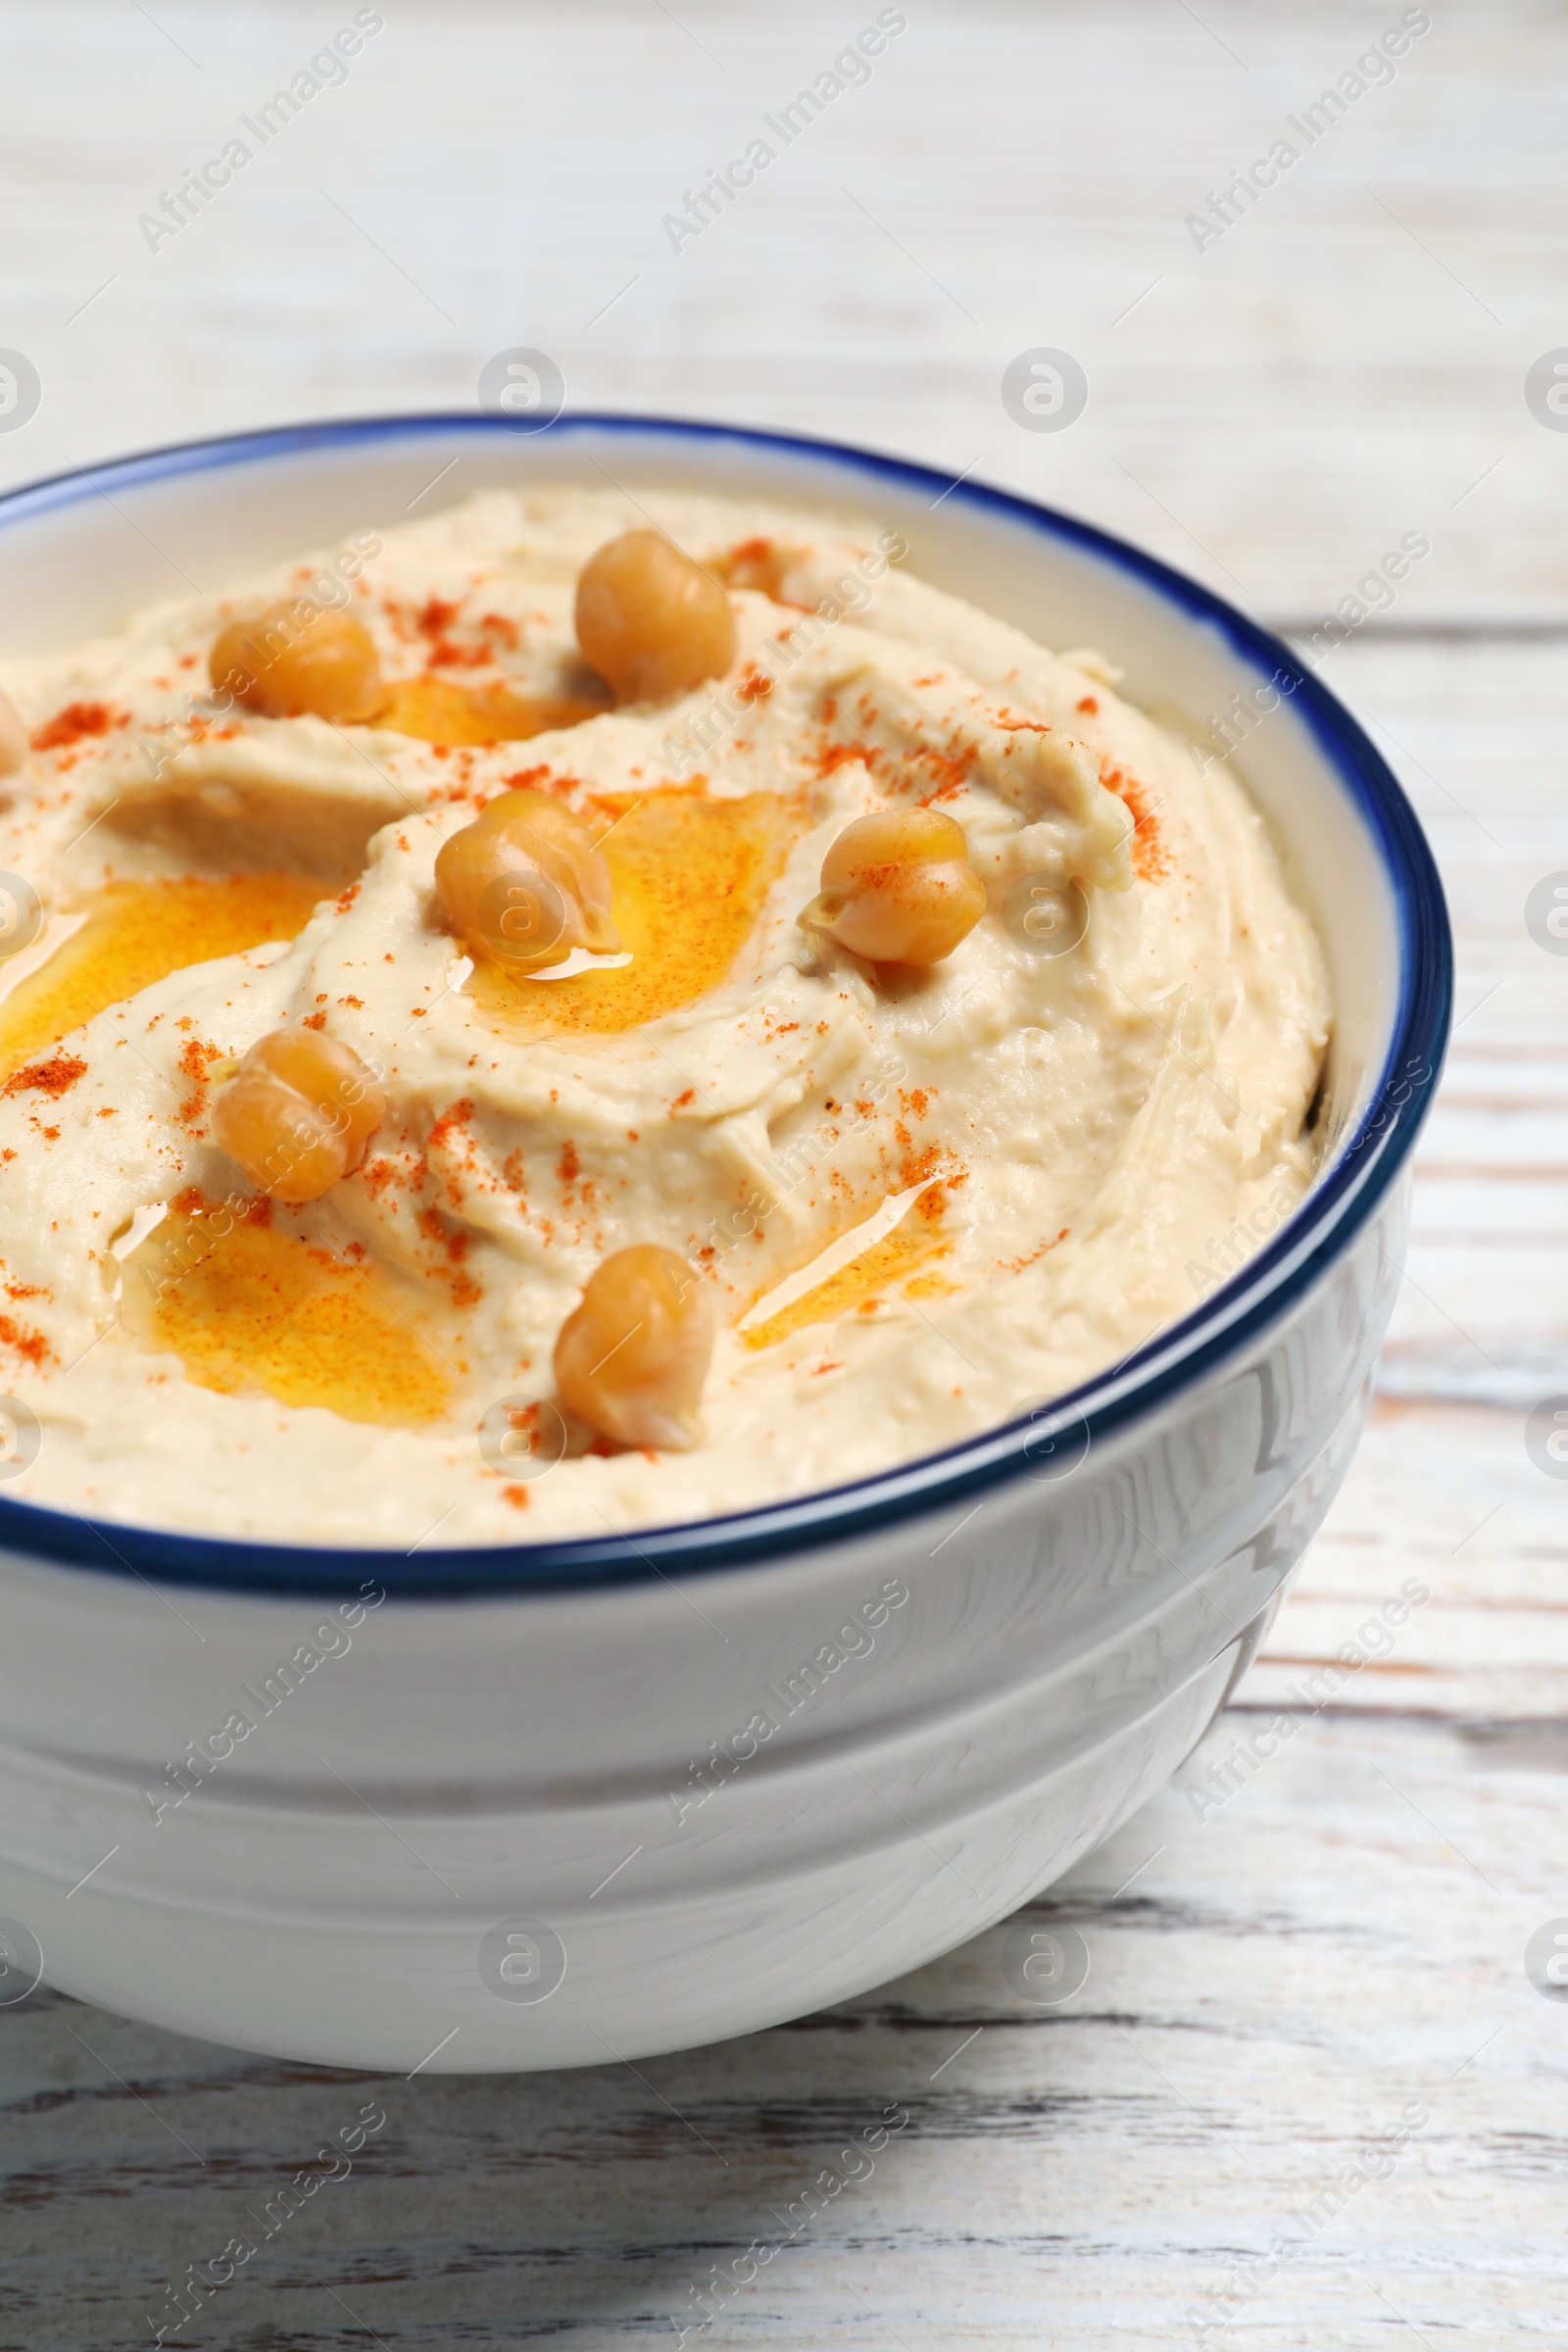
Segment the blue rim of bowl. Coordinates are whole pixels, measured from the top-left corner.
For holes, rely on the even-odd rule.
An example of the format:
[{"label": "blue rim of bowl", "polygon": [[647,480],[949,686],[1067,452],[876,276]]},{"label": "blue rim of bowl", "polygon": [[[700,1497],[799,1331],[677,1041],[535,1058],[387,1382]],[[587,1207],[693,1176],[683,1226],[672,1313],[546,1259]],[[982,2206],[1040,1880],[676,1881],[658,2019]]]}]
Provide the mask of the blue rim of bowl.
[{"label": "blue rim of bowl", "polygon": [[[1346,789],[1379,853],[1397,917],[1399,1000],[1384,1069],[1358,1125],[1298,1210],[1219,1291],[1122,1362],[1054,1400],[1047,1411],[846,1485],[698,1522],[539,1544],[405,1552],[218,1539],[100,1520],[0,1496],[0,1547],[34,1560],[257,1596],[378,1587],[390,1597],[425,1601],[591,1590],[780,1562],[974,1499],[1004,1481],[1049,1477],[1053,1447],[1081,1454],[1194,1385],[1281,1318],[1347,1250],[1407,1162],[1440,1074],[1451,1018],[1452,947],[1442,884],[1417,817],[1393,773],[1354,719],[1279,640],[1201,585],[1110,534],[1037,502],[889,455],[821,440],[730,425],[628,414],[564,414],[529,437],[627,433],[697,445],[725,442],[833,464],[858,481],[934,492],[1054,538],[1123,570],[1167,603],[1213,627],[1245,665],[1293,678],[1293,705]],[[330,420],[178,444],[46,479],[0,496],[0,525],[160,477],[306,451],[466,431],[502,441],[524,437],[501,418],[466,411]]]}]

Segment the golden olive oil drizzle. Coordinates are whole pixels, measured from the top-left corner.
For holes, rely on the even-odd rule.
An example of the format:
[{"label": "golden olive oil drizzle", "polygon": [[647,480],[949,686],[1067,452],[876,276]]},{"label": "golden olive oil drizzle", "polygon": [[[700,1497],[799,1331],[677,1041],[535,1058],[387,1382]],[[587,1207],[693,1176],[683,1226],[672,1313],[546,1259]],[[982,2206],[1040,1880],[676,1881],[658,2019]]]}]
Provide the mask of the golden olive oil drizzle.
[{"label": "golden olive oil drizzle", "polygon": [[698,789],[597,796],[584,813],[597,824],[613,885],[613,919],[631,962],[575,974],[560,981],[518,979],[480,963],[466,983],[467,994],[507,1033],[615,1033],[633,1029],[695,1001],[724,979],[754,928],[782,866],[799,814],[794,805],[768,793],[724,800]]},{"label": "golden olive oil drizzle", "polygon": [[258,873],[218,880],[194,878],[115,882],[75,903],[87,919],[49,957],[0,1001],[0,1076],[11,1074],[96,1015],[181,968],[299,934],[323,893],[320,880],[287,873]]},{"label": "golden olive oil drizzle", "polygon": [[[947,1193],[941,1182],[933,1182],[911,1202],[893,1229],[775,1313],[740,1332],[745,1347],[755,1349],[772,1347],[806,1327],[827,1322],[869,1305],[882,1295],[933,1260],[949,1253],[952,1246],[941,1227]],[[917,1295],[939,1286],[923,1272],[911,1287]]]},{"label": "golden olive oil drizzle", "polygon": [[287,1405],[318,1405],[352,1421],[415,1427],[441,1419],[450,1404],[452,1382],[435,1352],[359,1266],[228,1207],[204,1203],[200,1208],[172,1207],[163,1221],[124,1259],[122,1317],[144,1345],[176,1352],[193,1383],[229,1395],[260,1389]]}]

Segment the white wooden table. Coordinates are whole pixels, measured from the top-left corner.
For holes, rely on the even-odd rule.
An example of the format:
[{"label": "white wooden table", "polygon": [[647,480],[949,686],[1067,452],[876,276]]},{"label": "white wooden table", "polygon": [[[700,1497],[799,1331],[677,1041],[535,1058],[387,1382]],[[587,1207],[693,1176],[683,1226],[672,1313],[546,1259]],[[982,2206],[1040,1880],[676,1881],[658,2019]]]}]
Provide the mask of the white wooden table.
[{"label": "white wooden table", "polygon": [[[174,2342],[242,2347],[618,2347],[695,2328],[713,2264],[728,2269],[841,2146],[889,2109],[909,2117],[864,2177],[687,2340],[715,2347],[1226,2345],[1236,2352],[1568,2344],[1563,2181],[1568,2010],[1527,1981],[1526,1940],[1568,1908],[1568,1493],[1526,1455],[1526,1412],[1568,1381],[1568,966],[1525,931],[1530,887],[1568,863],[1559,728],[1568,602],[1561,553],[1568,440],[1526,408],[1526,370],[1567,337],[1562,114],[1568,20],[1539,0],[1433,0],[1431,26],[1223,236],[1198,246],[1185,221],[1401,17],[1396,0],[909,2],[906,27],[723,216],[673,251],[661,220],[840,53],[877,10],[648,0],[573,10],[384,0],[384,27],[176,234],[150,245],[137,220],[289,81],[354,10],[72,0],[4,17],[0,341],[38,369],[38,414],[0,440],[0,483],[207,430],[375,408],[470,404],[484,359],[509,344],[549,350],[575,405],[665,409],[844,434],[1028,489],[1136,537],[1287,629],[1307,630],[1408,529],[1433,543],[1398,594],[1324,664],[1407,781],[1443,861],[1460,940],[1459,1030],[1422,1151],[1414,1252],[1366,1446],[1238,1703],[1173,1786],[1036,1909],[1086,1937],[1091,1977],[1058,2011],[1032,2009],[1008,1985],[1000,1932],[861,2001],[737,2045],[563,2078],[364,2080],[181,2042],[46,1994],[0,2015],[1,2352],[150,2343],[167,2280],[213,2255],[364,2101],[383,2103],[387,2127]],[[1041,345],[1070,350],[1090,378],[1087,414],[1058,434],[1019,430],[998,393],[1007,361]],[[1432,1595],[1321,1710],[1290,1693],[1411,1576]],[[1256,1770],[1225,1761],[1283,1707],[1295,1730]],[[1344,2178],[1403,2112],[1410,2135],[1382,2179]]]}]

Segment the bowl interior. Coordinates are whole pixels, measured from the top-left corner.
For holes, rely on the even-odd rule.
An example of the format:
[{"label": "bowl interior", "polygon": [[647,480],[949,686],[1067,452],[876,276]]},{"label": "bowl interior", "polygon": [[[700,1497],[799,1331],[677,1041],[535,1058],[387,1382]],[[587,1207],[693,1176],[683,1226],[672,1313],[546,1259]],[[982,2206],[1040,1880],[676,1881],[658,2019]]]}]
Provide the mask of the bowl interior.
[{"label": "bowl interior", "polygon": [[565,418],[545,432],[523,433],[479,418],[409,418],[311,428],[162,453],[24,493],[0,505],[6,563],[0,569],[0,647],[9,655],[57,652],[121,623],[139,606],[165,597],[220,590],[229,580],[360,529],[395,527],[483,487],[581,480],[758,495],[845,510],[905,534],[910,569],[1059,649],[1096,646],[1126,672],[1121,691],[1159,718],[1210,743],[1228,718],[1238,767],[1272,830],[1297,894],[1316,921],[1330,966],[1337,1025],[1321,1116],[1330,1147],[1356,1125],[1384,1076],[1399,1003],[1402,909],[1380,840],[1378,811],[1357,789],[1358,754],[1328,699],[1309,683],[1282,696],[1273,681],[1289,655],[1189,581],[1082,526],[965,482],[955,488],[920,467],[762,436],[619,418]]}]

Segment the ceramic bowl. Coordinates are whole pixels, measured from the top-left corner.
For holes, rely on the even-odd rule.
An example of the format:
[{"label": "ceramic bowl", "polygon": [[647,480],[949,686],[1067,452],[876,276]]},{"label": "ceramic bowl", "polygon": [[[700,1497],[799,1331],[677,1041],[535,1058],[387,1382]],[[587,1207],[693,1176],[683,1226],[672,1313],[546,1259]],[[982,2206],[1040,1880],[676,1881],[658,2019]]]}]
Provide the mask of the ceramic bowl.
[{"label": "ceramic bowl", "polygon": [[[843,447],[699,424],[568,416],[534,434],[475,416],[375,418],[206,442],[83,471],[0,500],[0,640],[10,652],[66,648],[187,582],[211,583],[484,485],[616,479],[850,507],[906,535],[911,569],[1057,646],[1098,645],[1121,665],[1133,701],[1202,735],[1228,712],[1238,760],[1327,948],[1338,1024],[1319,1113],[1323,1176],[1282,1230],[1223,1238],[1189,1317],[1048,1411],[858,1483],[697,1525],[510,1548],[362,1553],[213,1540],[95,1523],[0,1498],[0,2000],[33,1979],[154,2024],[288,2058],[409,2071],[555,2068],[677,2048],[764,2027],[905,1973],[1011,1913],[1143,1802],[1200,1738],[1243,1667],[1351,1458],[1399,1272],[1409,1156],[1446,1040],[1451,948],[1438,877],[1413,813],[1368,738],[1288,649],[1197,584],[1086,524],[1002,492]],[[1031,1997],[1054,1998],[1051,1952],[1029,1960]]]}]

